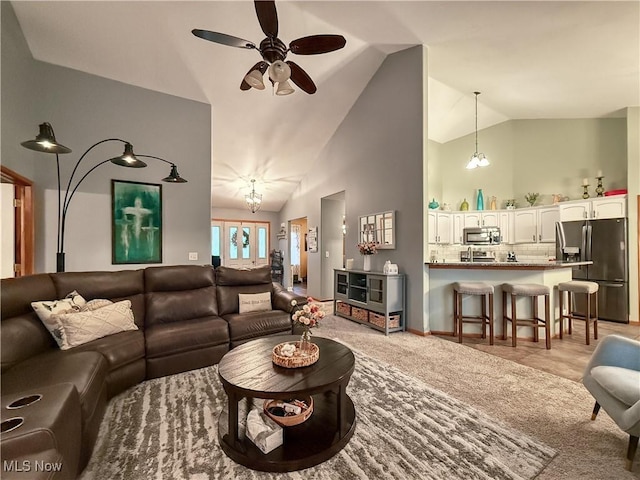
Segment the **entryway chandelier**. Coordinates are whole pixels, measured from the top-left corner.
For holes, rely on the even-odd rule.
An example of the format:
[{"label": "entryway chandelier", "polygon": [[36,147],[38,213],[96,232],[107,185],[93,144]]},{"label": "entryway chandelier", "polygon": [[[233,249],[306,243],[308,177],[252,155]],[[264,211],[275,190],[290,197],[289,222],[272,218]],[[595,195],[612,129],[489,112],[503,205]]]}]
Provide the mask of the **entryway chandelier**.
[{"label": "entryway chandelier", "polygon": [[478,153],[478,95],[482,92],[474,92],[475,98],[475,151],[468,163],[466,167],[468,169],[474,169],[478,167],[484,167],[489,165],[490,163],[486,156],[482,153]]},{"label": "entryway chandelier", "polygon": [[249,194],[245,195],[245,199],[247,203],[248,208],[252,213],[256,213],[261,208],[262,198],[262,194],[255,193],[255,179],[251,180],[252,185],[252,189]]}]

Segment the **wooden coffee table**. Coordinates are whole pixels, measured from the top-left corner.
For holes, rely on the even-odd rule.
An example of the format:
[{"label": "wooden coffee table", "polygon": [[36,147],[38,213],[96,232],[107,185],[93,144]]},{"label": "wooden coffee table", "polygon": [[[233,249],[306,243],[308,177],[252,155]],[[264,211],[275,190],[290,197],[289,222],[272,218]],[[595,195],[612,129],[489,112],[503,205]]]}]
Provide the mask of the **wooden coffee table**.
[{"label": "wooden coffee table", "polygon": [[[346,445],[353,434],[356,426],[355,406],[345,391],[355,366],[355,359],[352,351],[345,346],[330,339],[315,337],[312,341],[319,346],[320,352],[319,360],[311,366],[291,369],[278,366],[272,363],[271,354],[274,346],[283,342],[294,342],[299,340],[299,336],[276,336],[258,339],[239,346],[228,352],[219,363],[219,375],[228,398],[228,430],[219,423],[219,440],[223,451],[236,462],[255,470],[279,472],[299,470],[316,465],[332,457]],[[265,455],[247,438],[239,439],[238,434],[238,402],[245,397],[277,399],[301,398],[312,394],[314,402],[314,411],[308,420],[300,425],[284,428],[284,444]]]}]

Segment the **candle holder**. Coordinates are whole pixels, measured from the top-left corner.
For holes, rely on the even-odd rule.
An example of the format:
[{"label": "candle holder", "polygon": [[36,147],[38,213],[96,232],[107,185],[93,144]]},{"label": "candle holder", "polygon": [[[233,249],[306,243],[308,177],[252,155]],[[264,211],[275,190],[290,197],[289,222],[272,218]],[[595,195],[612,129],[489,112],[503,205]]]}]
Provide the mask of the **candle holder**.
[{"label": "candle holder", "polygon": [[583,184],[583,193],[582,197],[583,199],[587,199],[590,198],[588,191],[589,184]]},{"label": "candle holder", "polygon": [[602,180],[604,177],[602,176],[598,176],[600,177],[596,177],[597,181],[598,181],[597,186],[595,190],[597,195],[597,197],[603,197],[604,195],[604,190]]}]

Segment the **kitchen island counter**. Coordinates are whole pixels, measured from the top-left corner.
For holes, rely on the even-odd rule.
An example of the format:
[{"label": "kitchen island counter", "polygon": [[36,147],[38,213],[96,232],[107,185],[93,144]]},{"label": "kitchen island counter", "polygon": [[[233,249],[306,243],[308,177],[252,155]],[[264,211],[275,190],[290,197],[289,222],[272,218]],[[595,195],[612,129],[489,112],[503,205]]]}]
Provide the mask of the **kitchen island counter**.
[{"label": "kitchen island counter", "polygon": [[478,261],[474,262],[444,262],[426,263],[430,269],[479,269],[502,270],[535,270],[558,269],[570,268],[580,266],[589,265],[593,263],[592,261],[579,262],[545,261],[527,261],[505,262],[485,262]]},{"label": "kitchen island counter", "polygon": [[[549,261],[544,262],[526,261],[516,262],[449,262],[427,263],[429,282],[429,331],[434,334],[453,334],[453,282],[485,282],[494,286],[494,330],[497,338],[502,337],[502,284],[507,283],[533,283],[547,285],[550,290],[550,301],[552,316],[551,325],[552,337],[560,333],[557,320],[559,316],[557,284],[563,282],[572,281],[572,267],[591,264],[593,262],[571,262]],[[471,315],[479,314],[480,304],[478,298],[465,295],[463,301],[463,311]],[[528,316],[530,311],[530,303],[527,298],[518,298],[518,316]],[[533,331],[531,327],[520,326],[518,330],[518,338],[529,339],[533,338]],[[480,326],[465,324],[465,334],[480,334]],[[539,311],[544,312],[543,297],[539,297]],[[544,348],[543,340],[540,348]]]}]

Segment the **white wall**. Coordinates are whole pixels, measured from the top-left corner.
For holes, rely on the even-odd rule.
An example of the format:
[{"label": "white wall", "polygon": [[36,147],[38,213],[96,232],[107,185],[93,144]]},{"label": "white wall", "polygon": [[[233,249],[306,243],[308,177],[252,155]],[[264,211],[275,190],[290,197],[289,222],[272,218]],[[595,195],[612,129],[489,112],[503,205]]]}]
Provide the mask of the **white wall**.
[{"label": "white wall", "polygon": [[[398,264],[401,272],[407,274],[408,327],[421,332],[425,330],[423,307],[424,286],[423,279],[423,234],[422,230],[423,162],[423,89],[423,47],[414,47],[388,56],[375,74],[316,161],[317,167],[301,183],[281,212],[281,222],[307,216],[309,225],[320,225],[321,198],[345,190],[347,231],[346,256],[355,258],[357,267],[362,267],[362,260],[357,251],[357,220],[360,215],[390,210],[396,210],[396,249],[382,251],[373,257],[372,268],[381,272],[385,259]],[[309,254],[309,272],[308,291],[311,296],[320,296],[322,287],[320,253],[325,248],[320,244],[319,253]]]},{"label": "white wall", "polygon": [[[442,176],[442,197],[437,199],[440,203],[448,202],[455,211],[465,197],[474,210],[477,189],[482,188],[485,198],[495,195],[498,199],[498,206],[503,207],[505,199],[516,198],[518,206],[526,206],[524,195],[529,192],[537,192],[541,194],[538,204],[552,204],[551,195],[558,193],[573,199],[582,197],[582,179],[587,176],[593,185],[597,170],[602,170],[605,176],[604,184],[606,190],[627,187],[627,159],[626,120],[622,118],[607,119],[519,120],[508,121],[479,131],[479,151],[485,153],[491,162],[491,166],[483,169],[468,170],[464,168],[475,148],[473,134],[440,145],[436,159]],[[590,194],[595,197],[595,186],[590,186]]]}]

